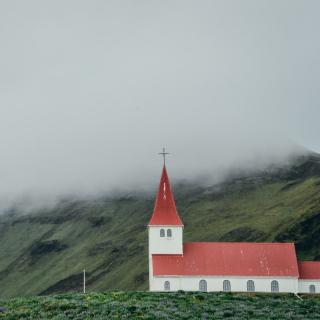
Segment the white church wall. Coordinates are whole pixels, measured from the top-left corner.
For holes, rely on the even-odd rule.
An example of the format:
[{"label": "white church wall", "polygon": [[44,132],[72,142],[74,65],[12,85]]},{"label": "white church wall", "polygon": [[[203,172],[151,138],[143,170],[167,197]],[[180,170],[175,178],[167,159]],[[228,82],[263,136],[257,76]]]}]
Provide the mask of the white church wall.
[{"label": "white church wall", "polygon": [[310,293],[310,285],[314,285],[315,287],[315,293],[319,294],[320,292],[320,281],[319,279],[317,280],[299,280],[298,283],[299,289],[299,293]]},{"label": "white church wall", "polygon": [[223,291],[223,280],[229,280],[231,284],[231,291],[240,292],[247,292],[247,280],[253,280],[255,287],[255,292],[271,292],[271,281],[276,280],[279,284],[279,292],[296,293],[298,292],[298,282],[297,278],[283,277],[221,277],[198,276],[196,277],[151,277],[150,282],[150,291],[164,291],[164,282],[169,280],[170,284],[170,291],[176,291],[180,290],[189,291],[199,291],[199,280],[206,280],[207,284],[207,291]]},{"label": "white church wall", "polygon": [[152,256],[150,252],[150,249],[149,251],[149,290],[152,291],[152,289],[151,289],[153,286],[153,271]]},{"label": "white church wall", "polygon": [[[163,226],[164,227],[158,226],[160,227],[149,226],[148,230],[149,234],[149,254],[183,254],[183,227]],[[165,233],[165,237],[160,237],[160,229],[164,229]],[[172,236],[168,238],[167,233],[170,228]]]}]

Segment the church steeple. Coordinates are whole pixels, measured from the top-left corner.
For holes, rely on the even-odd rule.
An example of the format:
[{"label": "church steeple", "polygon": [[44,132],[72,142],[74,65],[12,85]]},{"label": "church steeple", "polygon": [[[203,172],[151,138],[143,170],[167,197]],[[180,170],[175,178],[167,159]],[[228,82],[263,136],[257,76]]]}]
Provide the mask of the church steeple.
[{"label": "church steeple", "polygon": [[153,287],[153,255],[161,254],[172,255],[183,255],[183,229],[184,227],[176,208],[175,202],[166,168],[165,159],[167,153],[164,148],[162,153],[164,160],[163,168],[158,191],[157,194],[153,213],[148,226],[149,250],[149,284],[150,288]]},{"label": "church steeple", "polygon": [[184,226],[180,218],[176,208],[174,197],[172,192],[170,183],[165,164],[164,164],[161,177],[153,214],[149,223],[149,226]]}]

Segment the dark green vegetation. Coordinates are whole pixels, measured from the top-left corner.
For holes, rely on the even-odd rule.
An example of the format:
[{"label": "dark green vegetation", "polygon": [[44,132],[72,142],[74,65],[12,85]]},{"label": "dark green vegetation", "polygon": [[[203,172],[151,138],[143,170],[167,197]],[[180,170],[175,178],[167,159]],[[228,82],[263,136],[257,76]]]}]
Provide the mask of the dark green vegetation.
[{"label": "dark green vegetation", "polygon": [[[81,273],[83,268],[87,269],[87,285],[89,291],[118,290],[147,290],[147,224],[153,209],[154,194],[147,196],[130,196],[114,198],[107,198],[94,201],[64,201],[54,209],[30,213],[26,215],[17,214],[14,210],[0,217],[0,297],[8,297],[58,293],[81,290]],[[231,176],[225,183],[209,187],[204,187],[187,184],[176,184],[174,188],[178,209],[185,224],[185,241],[295,241],[300,259],[320,259],[320,157],[316,154],[297,159],[289,167],[275,168],[249,175],[245,173]]]},{"label": "dark green vegetation", "polygon": [[310,319],[315,320],[320,318],[320,297],[303,297],[302,301],[292,295],[255,295],[212,293],[186,293],[182,292],[174,293],[114,292],[107,293],[94,293],[87,295],[74,294],[45,297],[22,298],[3,301],[0,300],[0,304],[6,307],[6,312],[0,315],[0,319],[38,319],[54,319],[58,320],[67,319],[192,319],[236,319],[240,320],[251,319],[271,319],[275,320],[286,319]]}]

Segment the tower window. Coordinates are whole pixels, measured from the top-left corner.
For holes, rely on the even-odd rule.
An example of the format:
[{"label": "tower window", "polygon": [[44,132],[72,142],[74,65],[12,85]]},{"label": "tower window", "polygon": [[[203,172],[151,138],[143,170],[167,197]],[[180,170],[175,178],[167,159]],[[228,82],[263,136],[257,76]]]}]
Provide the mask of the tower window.
[{"label": "tower window", "polygon": [[315,294],[316,292],[316,290],[315,285],[310,285],[309,288],[309,293]]},{"label": "tower window", "polygon": [[200,280],[199,285],[199,291],[206,292],[207,292],[207,284],[206,280]]},{"label": "tower window", "polygon": [[160,229],[160,237],[165,237],[165,230],[164,229]]},{"label": "tower window", "polygon": [[227,291],[227,292],[231,291],[231,284],[229,280],[224,280],[223,283],[223,291]]},{"label": "tower window", "polygon": [[247,291],[250,292],[254,292],[255,290],[255,285],[253,280],[248,280],[247,283]]},{"label": "tower window", "polygon": [[279,285],[278,281],[274,280],[271,282],[271,292],[279,292]]},{"label": "tower window", "polygon": [[171,229],[167,229],[167,237],[172,237],[172,230]]},{"label": "tower window", "polygon": [[165,281],[164,284],[164,290],[166,291],[170,291],[170,282],[169,281]]}]

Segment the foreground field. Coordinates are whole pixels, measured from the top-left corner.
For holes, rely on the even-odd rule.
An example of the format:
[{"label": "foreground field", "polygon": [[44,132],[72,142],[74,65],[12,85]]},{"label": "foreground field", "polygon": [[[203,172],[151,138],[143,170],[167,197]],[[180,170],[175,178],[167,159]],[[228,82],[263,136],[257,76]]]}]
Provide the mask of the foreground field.
[{"label": "foreground field", "polygon": [[292,295],[259,295],[212,293],[186,293],[182,292],[174,293],[123,292],[108,292],[106,293],[93,293],[85,295],[71,294],[26,298],[19,298],[8,300],[0,300],[0,307],[5,307],[6,311],[0,314],[0,319],[54,319],[58,320],[65,319],[226,319],[272,319],[276,320],[283,319],[320,319],[320,297],[303,297],[303,301]]}]

